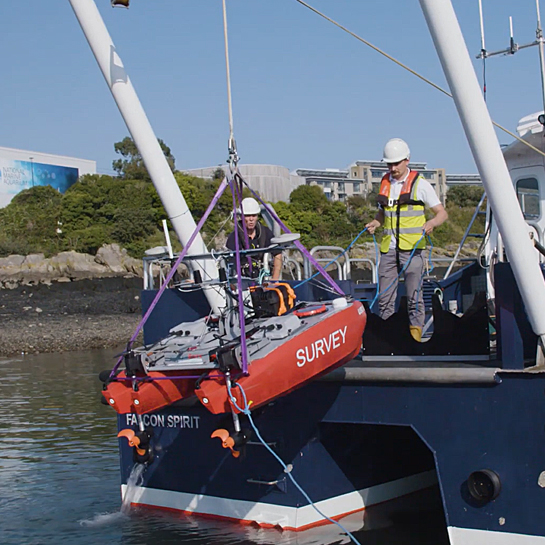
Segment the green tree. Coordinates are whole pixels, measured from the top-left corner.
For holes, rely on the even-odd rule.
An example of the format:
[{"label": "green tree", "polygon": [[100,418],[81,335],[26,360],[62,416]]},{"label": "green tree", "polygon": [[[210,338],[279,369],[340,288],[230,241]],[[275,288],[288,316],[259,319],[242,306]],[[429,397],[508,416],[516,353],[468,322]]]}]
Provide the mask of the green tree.
[{"label": "green tree", "polygon": [[302,242],[305,246],[310,247],[323,244],[334,245],[348,244],[348,239],[355,228],[351,222],[345,204],[339,201],[333,202],[329,201],[319,186],[313,186],[301,185],[290,194],[290,203],[276,203],[275,208],[279,216],[288,226],[294,232],[300,233]]},{"label": "green tree", "polygon": [[212,175],[212,179],[221,181],[225,177],[225,173],[223,169],[221,167],[217,167],[214,171]]},{"label": "green tree", "polygon": [[379,185],[377,184],[373,184],[373,187],[366,197],[366,202],[367,200],[368,205],[376,208],[377,204],[377,199],[379,192]]},{"label": "green tree", "polygon": [[97,175],[87,175],[69,189],[63,197],[63,228],[69,248],[93,254],[104,243],[117,242],[129,249],[129,245],[140,241],[144,244],[145,240],[155,234],[160,228],[160,220],[166,216],[163,208],[152,185],[142,180],[127,180]]},{"label": "green tree", "polygon": [[364,225],[373,219],[377,211],[376,203],[370,204],[367,198],[360,195],[355,195],[347,198],[347,209],[350,222],[354,225],[355,228],[363,229],[363,225]]},{"label": "green tree", "polygon": [[451,207],[455,206],[463,208],[468,207],[476,207],[481,199],[484,189],[479,186],[454,186],[449,189],[447,195],[447,206]]},{"label": "green tree", "polygon": [[290,193],[290,204],[292,204],[295,209],[304,210],[312,210],[318,212],[328,206],[329,202],[320,186],[316,185],[300,185]]},{"label": "green tree", "polygon": [[[122,141],[114,144],[114,148],[116,153],[120,154],[123,158],[114,160],[112,164],[113,169],[117,172],[119,177],[123,179],[144,180],[149,181],[151,179],[145,165],[142,157],[133,139],[129,137],[125,137]],[[172,154],[170,149],[161,139],[157,139],[163,152],[172,171],[175,171],[175,159]]]},{"label": "green tree", "polygon": [[365,197],[364,197],[360,195],[354,195],[347,198],[346,202],[349,210],[353,209],[354,210],[368,207],[368,203]]},{"label": "green tree", "polygon": [[62,203],[62,195],[50,186],[35,186],[21,192],[15,196],[9,205],[0,210],[0,255],[8,255],[14,253],[25,255],[31,253],[44,253],[49,255],[63,249],[59,247],[58,222],[61,217]]},{"label": "green tree", "polygon": [[[133,257],[140,257],[145,249],[163,243],[164,237],[161,222],[167,215],[156,191],[147,174],[131,140],[126,139],[120,143],[124,160],[119,165],[120,177],[97,175],[84,175],[62,195],[49,186],[37,186],[20,192],[7,207],[0,209],[0,255],[42,253],[49,255],[65,250],[73,250],[94,254],[102,244],[116,242],[126,248]],[[304,246],[331,245],[346,247],[376,214],[375,198],[350,197],[346,203],[329,201],[320,187],[303,185],[295,189],[290,196],[290,203],[278,202],[274,204],[276,212],[292,231],[300,234]],[[449,191],[447,203],[450,220],[435,230],[431,239],[437,247],[458,243],[482,193],[481,187],[454,187]],[[176,172],[175,177],[194,219],[198,222],[208,208],[220,184],[220,174],[218,169],[215,179],[203,179]],[[213,237],[217,234],[230,232],[234,227],[230,217],[232,209],[232,196],[228,188],[221,197],[204,225],[202,234],[210,248],[219,246]],[[483,219],[480,215],[473,231],[478,232],[483,225]],[[358,242],[372,241],[372,237],[366,233]],[[181,248],[174,235],[172,241],[176,249]],[[244,188],[242,197],[250,196],[248,189]]]}]

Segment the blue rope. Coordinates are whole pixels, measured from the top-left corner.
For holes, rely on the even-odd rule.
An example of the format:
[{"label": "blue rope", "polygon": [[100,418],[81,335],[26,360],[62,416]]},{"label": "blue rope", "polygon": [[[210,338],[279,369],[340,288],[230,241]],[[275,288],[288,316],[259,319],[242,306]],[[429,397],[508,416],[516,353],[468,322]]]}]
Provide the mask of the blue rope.
[{"label": "blue rope", "polygon": [[429,235],[426,235],[427,240],[429,243],[430,247],[428,259],[429,265],[429,273],[430,273],[434,270],[435,266],[433,265],[432,258],[432,253],[434,246],[431,239]]},{"label": "blue rope", "polygon": [[262,285],[265,279],[265,278],[270,276],[270,271],[267,270],[263,268],[260,272],[258,279],[258,284],[261,285]]},{"label": "blue rope", "polygon": [[[375,248],[375,261],[376,267],[378,267],[379,263],[379,248],[374,233],[372,234]],[[378,274],[378,270],[377,268],[376,274],[377,274],[376,293],[373,303],[373,305],[377,298],[378,300],[380,284],[380,279]],[[372,309],[372,305],[368,308]]]},{"label": "blue rope", "polygon": [[255,434],[259,440],[281,465],[288,476],[296,487],[320,516],[334,524],[335,524],[344,532],[345,532],[356,545],[361,545],[359,541],[354,537],[352,533],[342,526],[341,523],[325,515],[314,503],[303,489],[297,482],[291,473],[292,467],[289,468],[284,462],[272,449],[264,440],[260,434],[252,418],[250,410],[248,406],[246,395],[241,385],[237,383],[236,386],[240,389],[244,403],[244,408],[239,407],[236,400],[232,394],[231,389],[231,380],[226,380],[227,384],[228,392],[231,402],[236,409],[247,416]]},{"label": "blue rope", "polygon": [[418,245],[422,239],[426,236],[424,232],[415,245],[407,261],[395,279],[391,282],[389,286],[382,291],[379,292],[378,289],[376,295],[369,307],[371,309],[376,302],[379,296],[385,293],[391,289],[398,281],[401,276],[407,268],[411,261],[415,253],[418,248]]},{"label": "blue rope", "polygon": [[[380,279],[378,275],[378,270],[377,273],[377,277],[375,297],[372,300],[368,299],[359,299],[359,301],[366,301],[364,302],[372,301],[371,305],[368,307],[371,309],[373,304],[375,303],[379,295]],[[375,263],[378,267],[379,261],[379,247],[375,236],[374,233],[372,234],[375,250]]]},{"label": "blue rope", "polygon": [[[346,249],[345,249],[336,257],[323,267],[325,270],[329,266],[335,262],[342,256],[346,254],[359,238],[367,230],[367,226],[356,236]],[[310,277],[293,286],[293,289],[297,288],[307,282],[313,279],[321,273],[319,271]],[[374,234],[373,237],[374,239]]]}]

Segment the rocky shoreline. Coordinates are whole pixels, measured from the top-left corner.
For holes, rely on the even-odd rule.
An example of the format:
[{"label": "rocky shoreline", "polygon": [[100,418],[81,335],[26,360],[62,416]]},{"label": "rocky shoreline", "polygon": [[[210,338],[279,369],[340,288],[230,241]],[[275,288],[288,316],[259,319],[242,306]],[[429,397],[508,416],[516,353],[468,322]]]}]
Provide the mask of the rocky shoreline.
[{"label": "rocky shoreline", "polygon": [[140,278],[109,277],[111,278],[84,279],[68,282],[54,282],[50,284],[20,285],[12,289],[0,289],[0,356],[8,356],[24,353],[57,352],[115,347],[124,345],[133,334],[141,318],[140,294],[142,282]]},{"label": "rocky shoreline", "polygon": [[[41,254],[0,258],[0,357],[24,353],[57,352],[115,347],[124,345],[133,334],[141,318],[142,262],[128,256],[125,250],[116,245],[108,245],[101,248],[95,256],[73,252],[64,252],[51,258],[46,258]],[[367,243],[358,250],[364,257],[374,256],[374,243]],[[435,249],[435,256],[449,255],[450,250]],[[364,271],[353,270],[353,280]],[[474,253],[476,248],[469,247],[469,253]],[[143,342],[140,336],[137,343]]]},{"label": "rocky shoreline", "polygon": [[22,353],[59,352],[123,346],[133,334],[141,317],[140,293],[142,288],[142,262],[128,256],[126,251],[114,244],[101,247],[95,256],[73,252],[64,252],[47,259],[43,254],[13,255],[0,259],[0,356],[9,356]]}]

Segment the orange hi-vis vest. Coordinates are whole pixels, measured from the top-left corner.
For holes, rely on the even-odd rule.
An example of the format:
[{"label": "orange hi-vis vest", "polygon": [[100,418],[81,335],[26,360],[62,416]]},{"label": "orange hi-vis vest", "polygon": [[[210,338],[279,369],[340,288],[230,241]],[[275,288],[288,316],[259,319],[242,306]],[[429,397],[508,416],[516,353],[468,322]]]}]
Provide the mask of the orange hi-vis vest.
[{"label": "orange hi-vis vest", "polygon": [[425,240],[422,236],[424,225],[426,221],[424,211],[424,202],[416,199],[419,175],[417,171],[411,171],[403,185],[398,199],[392,202],[389,197],[391,187],[390,174],[386,174],[382,179],[379,194],[376,202],[381,205],[385,215],[384,224],[384,234],[380,250],[383,254],[388,252],[392,236],[396,236],[396,250],[410,251],[417,247],[421,249],[425,248]]}]

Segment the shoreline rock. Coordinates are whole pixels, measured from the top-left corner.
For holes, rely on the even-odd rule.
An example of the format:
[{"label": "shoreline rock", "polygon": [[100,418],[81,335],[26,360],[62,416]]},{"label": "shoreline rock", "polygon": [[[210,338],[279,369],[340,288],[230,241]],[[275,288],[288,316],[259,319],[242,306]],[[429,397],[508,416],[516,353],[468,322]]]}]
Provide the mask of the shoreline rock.
[{"label": "shoreline rock", "polygon": [[0,288],[13,289],[20,285],[47,284],[54,282],[68,282],[74,280],[104,278],[121,276],[142,277],[143,269],[141,260],[135,259],[128,256],[127,251],[116,244],[109,244],[100,248],[95,256],[72,251],[62,252],[50,258],[45,258],[44,254],[32,254],[27,256],[13,255],[0,259]]},{"label": "shoreline rock", "polygon": [[[123,346],[133,334],[141,318],[142,263],[129,257],[125,251],[116,245],[108,245],[100,249],[95,256],[66,251],[47,260],[42,254],[0,258],[0,356],[10,356],[15,354],[43,352],[59,352]],[[374,245],[369,243],[360,249],[361,256],[374,255]],[[437,249],[435,256],[441,256],[449,253],[450,248],[445,250]],[[358,279],[358,270],[354,269],[352,280]],[[143,344],[140,336],[135,345]],[[470,247],[468,253],[475,249]]]},{"label": "shoreline rock", "polygon": [[[141,278],[108,277],[110,278],[84,279],[66,283],[56,282],[49,285],[41,283],[34,285],[19,285],[11,289],[0,289],[0,357],[23,353],[50,352],[59,352],[100,348],[110,348],[124,345],[133,334],[141,318]],[[140,337],[135,343],[143,344]]]},{"label": "shoreline rock", "polygon": [[[112,348],[125,345],[134,332],[140,320],[140,315],[109,315],[92,316],[81,315],[36,317],[15,319],[4,324],[0,334],[0,357],[7,357],[20,354],[41,353],[57,353],[104,348]],[[141,345],[142,341],[141,335],[136,342],[136,346]]]}]

